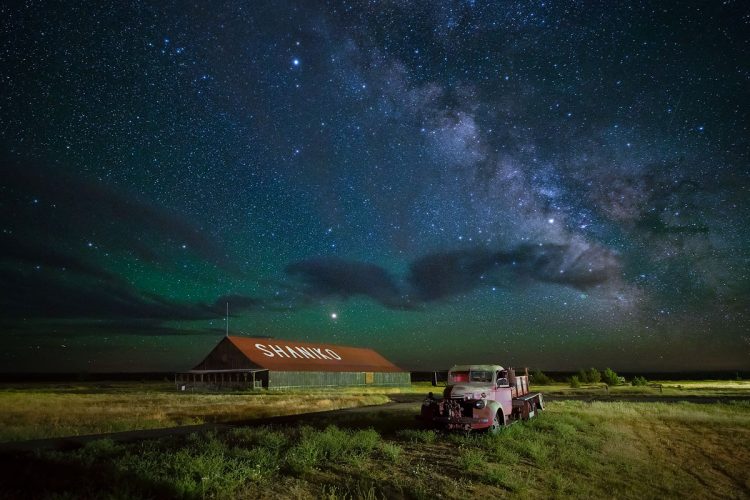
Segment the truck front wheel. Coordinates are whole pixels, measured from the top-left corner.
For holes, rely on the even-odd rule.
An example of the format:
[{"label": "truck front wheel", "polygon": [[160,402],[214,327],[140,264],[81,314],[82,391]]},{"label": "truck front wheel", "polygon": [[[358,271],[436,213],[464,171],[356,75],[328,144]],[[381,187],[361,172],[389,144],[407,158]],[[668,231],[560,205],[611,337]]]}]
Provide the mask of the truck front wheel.
[{"label": "truck front wheel", "polygon": [[498,433],[504,425],[504,416],[500,408],[496,413],[494,417],[491,425],[488,429],[489,433],[494,434]]}]

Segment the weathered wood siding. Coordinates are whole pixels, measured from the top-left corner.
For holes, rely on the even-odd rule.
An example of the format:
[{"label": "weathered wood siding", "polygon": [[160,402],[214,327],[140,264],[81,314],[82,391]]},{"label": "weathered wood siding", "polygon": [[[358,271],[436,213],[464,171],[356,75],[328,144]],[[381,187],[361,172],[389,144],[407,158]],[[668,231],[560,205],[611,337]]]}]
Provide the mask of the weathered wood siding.
[{"label": "weathered wood siding", "polygon": [[[268,389],[276,389],[302,387],[323,387],[373,385],[378,386],[404,386],[410,384],[410,374],[406,372],[340,372],[273,371],[269,372]],[[369,374],[372,378],[372,383],[368,379]]]}]

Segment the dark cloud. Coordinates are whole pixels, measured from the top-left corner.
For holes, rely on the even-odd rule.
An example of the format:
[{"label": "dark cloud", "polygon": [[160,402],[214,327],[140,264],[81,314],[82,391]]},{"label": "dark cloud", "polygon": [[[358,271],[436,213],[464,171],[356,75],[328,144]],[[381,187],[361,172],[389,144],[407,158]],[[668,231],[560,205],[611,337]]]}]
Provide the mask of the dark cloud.
[{"label": "dark cloud", "polygon": [[6,335],[14,334],[23,335],[39,335],[42,331],[59,337],[76,336],[88,336],[115,337],[121,335],[168,336],[204,335],[209,332],[224,332],[224,329],[212,328],[206,329],[202,328],[194,329],[185,328],[181,326],[168,326],[164,321],[147,319],[143,320],[123,318],[122,319],[63,321],[39,318],[34,320],[21,322],[5,319],[0,321],[0,327]]},{"label": "dark cloud", "polygon": [[212,305],[210,309],[221,313],[226,311],[227,304],[229,304],[230,310],[230,314],[252,310],[259,308],[264,308],[267,302],[261,299],[249,296],[236,294],[231,294],[217,298]]},{"label": "dark cloud", "polygon": [[119,318],[172,320],[207,319],[216,317],[217,313],[214,308],[201,304],[181,304],[150,293],[142,293],[120,280],[95,280],[67,279],[42,270],[26,272],[18,272],[5,269],[0,271],[0,313],[6,318],[99,318],[104,319]]},{"label": "dark cloud", "polygon": [[465,250],[428,254],[413,262],[410,266],[410,272],[408,280],[415,290],[418,298],[424,301],[432,301],[471,291],[479,286],[484,275],[495,267],[503,265],[502,256],[482,249]]},{"label": "dark cloud", "polygon": [[484,248],[477,248],[428,254],[410,263],[405,285],[399,286],[397,280],[383,268],[372,264],[333,258],[309,260],[287,265],[286,272],[300,279],[304,287],[302,292],[307,299],[315,299],[330,296],[346,298],[353,296],[366,296],[387,307],[397,309],[413,309],[424,303],[432,302],[470,292],[483,286],[498,285],[509,286],[507,277],[512,277],[515,283],[530,281],[559,284],[581,290],[586,290],[605,285],[618,285],[621,274],[621,265],[616,255],[606,248],[574,240],[565,245],[523,245],[509,251],[494,251]]},{"label": "dark cloud", "polygon": [[482,248],[429,254],[413,262],[410,267],[409,282],[420,300],[433,301],[471,291],[483,285],[494,283],[504,275],[510,274],[515,277],[568,286],[578,289],[585,290],[616,280],[620,273],[620,265],[615,255],[605,248],[577,243],[572,243],[565,245],[542,244],[538,245],[522,245],[511,251],[492,251]]},{"label": "dark cloud", "polygon": [[[44,268],[22,271],[0,267],[0,315],[7,319],[39,318],[115,320],[119,324],[130,320],[141,326],[148,321],[162,322],[173,320],[200,320],[224,317],[226,305],[229,301],[232,314],[266,307],[266,300],[243,295],[229,295],[220,297],[210,304],[181,302],[138,290],[119,278],[92,266],[85,274],[67,276],[68,271],[56,271]],[[269,306],[275,306],[274,302],[268,302]]]},{"label": "dark cloud", "polygon": [[67,271],[71,273],[108,281],[117,279],[115,275],[100,267],[91,264],[78,257],[66,254],[48,246],[42,242],[29,242],[11,238],[8,234],[0,236],[0,261],[11,263],[21,263],[28,266],[51,268]]},{"label": "dark cloud", "polygon": [[286,267],[286,272],[290,275],[297,277],[304,283],[303,293],[310,299],[314,299],[332,296],[347,298],[354,296],[363,296],[368,297],[387,307],[394,308],[407,308],[407,303],[398,285],[388,271],[377,265],[335,258],[318,258],[299,262],[291,264]]},{"label": "dark cloud", "polygon": [[[232,269],[224,251],[211,236],[178,213],[145,201],[132,194],[104,183],[47,169],[43,170],[31,165],[0,159],[5,176],[0,186],[3,197],[0,206],[7,217],[6,229],[10,230],[16,249],[4,244],[0,258],[14,257],[19,252],[18,247],[28,248],[46,242],[48,247],[63,248],[68,247],[78,252],[89,241],[101,248],[131,253],[135,257],[154,263],[169,263],[175,261],[175,252],[184,249],[222,268]],[[31,253],[38,251],[32,247]],[[39,250],[50,254],[49,250]]]}]

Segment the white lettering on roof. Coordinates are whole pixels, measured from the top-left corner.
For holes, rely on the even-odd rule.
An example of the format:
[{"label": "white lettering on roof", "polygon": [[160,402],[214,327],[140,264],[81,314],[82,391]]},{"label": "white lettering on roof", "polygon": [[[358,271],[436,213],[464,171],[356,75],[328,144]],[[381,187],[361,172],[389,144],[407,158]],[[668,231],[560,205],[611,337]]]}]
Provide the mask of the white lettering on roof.
[{"label": "white lettering on roof", "polygon": [[307,347],[294,346],[284,345],[283,347],[278,345],[266,345],[258,343],[254,346],[268,357],[281,357],[303,359],[342,360],[341,356],[333,350],[329,348]]},{"label": "white lettering on roof", "polygon": [[265,356],[272,357],[274,357],[274,354],[266,349],[264,345],[256,342],[255,347],[263,352]]},{"label": "white lettering on roof", "polygon": [[291,355],[292,358],[302,358],[293,348],[289,346],[285,346],[287,350]]},{"label": "white lettering on roof", "polygon": [[322,360],[323,359],[329,360],[332,358],[330,358],[321,352],[322,350],[322,348],[312,348],[313,352],[320,356]]},{"label": "white lettering on roof", "polygon": [[277,345],[268,345],[271,350],[279,355],[279,357],[290,357],[282,348]]},{"label": "white lettering on roof", "polygon": [[308,350],[303,347],[298,346],[294,348],[299,352],[306,358],[311,359],[309,358],[315,359],[315,355],[314,357]]},{"label": "white lettering on roof", "polygon": [[326,349],[325,351],[333,358],[337,360],[341,360],[342,358],[334,351],[330,349]]}]

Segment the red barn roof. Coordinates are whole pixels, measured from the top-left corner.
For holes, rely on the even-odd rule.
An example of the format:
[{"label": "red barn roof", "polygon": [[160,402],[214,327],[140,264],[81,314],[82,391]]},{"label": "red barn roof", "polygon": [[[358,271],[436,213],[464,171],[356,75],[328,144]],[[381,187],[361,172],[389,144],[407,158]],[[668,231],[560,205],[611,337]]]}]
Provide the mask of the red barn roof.
[{"label": "red barn roof", "polygon": [[257,368],[278,371],[324,371],[347,372],[402,372],[402,370],[371,349],[335,345],[264,338],[251,338],[230,336],[223,339],[201,363],[193,369],[198,370],[247,369]]}]

